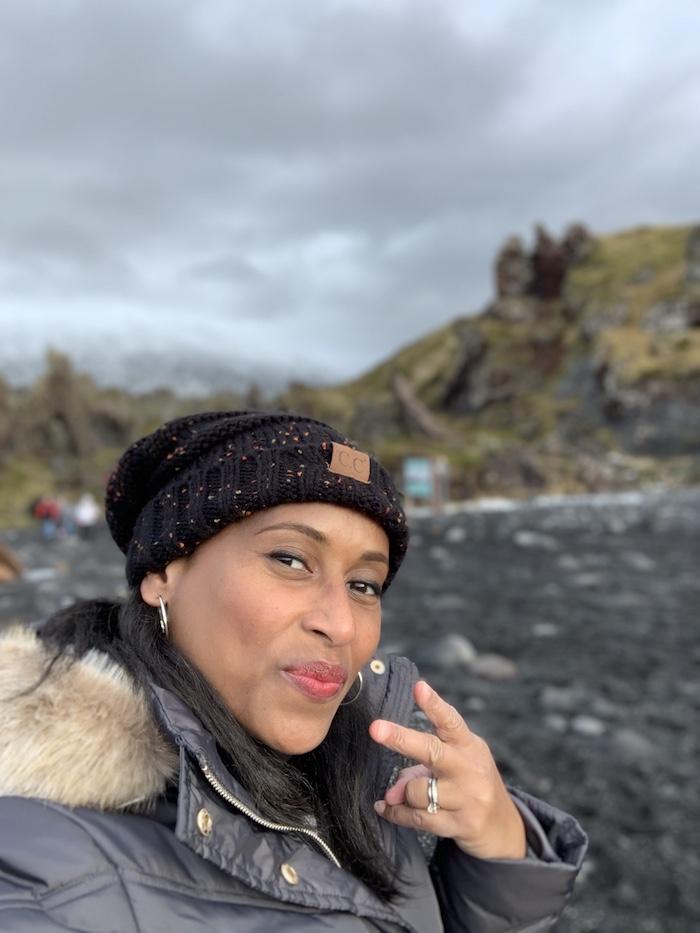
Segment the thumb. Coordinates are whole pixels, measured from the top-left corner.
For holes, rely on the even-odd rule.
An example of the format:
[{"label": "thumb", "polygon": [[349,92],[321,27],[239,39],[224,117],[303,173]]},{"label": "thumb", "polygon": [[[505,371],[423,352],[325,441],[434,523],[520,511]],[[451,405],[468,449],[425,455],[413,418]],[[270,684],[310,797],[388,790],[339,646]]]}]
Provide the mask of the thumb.
[{"label": "thumb", "polygon": [[387,804],[391,806],[400,805],[405,803],[405,787],[411,781],[417,778],[428,777],[431,772],[423,765],[418,764],[406,768],[400,771],[396,781],[386,792],[384,798]]}]

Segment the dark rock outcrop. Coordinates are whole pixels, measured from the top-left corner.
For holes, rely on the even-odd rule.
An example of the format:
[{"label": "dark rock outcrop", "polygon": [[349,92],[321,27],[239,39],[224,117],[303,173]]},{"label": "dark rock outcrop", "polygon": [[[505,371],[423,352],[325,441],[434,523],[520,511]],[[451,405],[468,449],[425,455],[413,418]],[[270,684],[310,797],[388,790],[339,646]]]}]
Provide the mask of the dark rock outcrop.
[{"label": "dark rock outcrop", "polygon": [[508,239],[497,256],[495,267],[496,291],[497,299],[508,298],[517,298],[529,294],[532,281],[532,267],[531,258],[526,252],[522,241],[519,237],[513,236]]},{"label": "dark rock outcrop", "polygon": [[440,423],[433,413],[422,403],[413,390],[408,380],[399,373],[395,373],[392,382],[394,393],[400,407],[402,416],[410,427],[426,437],[438,440],[446,438],[448,432]]},{"label": "dark rock outcrop", "polygon": [[587,228],[582,224],[578,223],[574,223],[567,228],[562,241],[562,246],[567,262],[569,266],[577,265],[584,262],[590,258],[592,254],[595,241]]},{"label": "dark rock outcrop", "polygon": [[482,333],[474,327],[464,328],[460,336],[460,346],[452,374],[448,376],[439,400],[442,408],[450,412],[468,412],[478,410],[479,405],[474,397],[474,389],[478,376],[478,368],[488,350],[488,344]]},{"label": "dark rock outcrop", "polygon": [[[495,283],[496,297],[488,312],[498,319],[515,323],[535,322],[544,313],[540,303],[560,300],[563,296],[565,283],[569,269],[586,261],[592,255],[594,240],[583,224],[571,224],[561,240],[554,239],[542,225],[537,225],[535,232],[536,240],[533,250],[528,253],[519,237],[510,237],[501,249],[495,263]],[[558,309],[565,318],[575,317],[575,309],[564,303]]]},{"label": "dark rock outcrop", "polygon": [[544,300],[552,300],[561,296],[568,265],[568,255],[563,243],[557,241],[549,235],[543,226],[538,225],[536,229],[536,244],[532,256],[533,277],[532,282],[532,292],[535,297]]}]

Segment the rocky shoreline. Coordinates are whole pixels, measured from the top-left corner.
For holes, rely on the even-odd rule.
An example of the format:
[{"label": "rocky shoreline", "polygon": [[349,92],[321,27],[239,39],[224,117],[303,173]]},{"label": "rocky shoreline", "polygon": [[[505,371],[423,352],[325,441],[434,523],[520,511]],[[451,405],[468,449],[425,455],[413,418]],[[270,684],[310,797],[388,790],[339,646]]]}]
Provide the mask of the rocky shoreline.
[{"label": "rocky shoreline", "polygon": [[[696,779],[700,762],[700,572],[700,488],[679,491],[513,503],[494,501],[438,517],[414,515],[412,544],[405,566],[385,600],[384,647],[413,657],[431,683],[463,712],[473,729],[487,738],[508,780],[578,815],[591,837],[591,850],[574,900],[559,927],[560,933],[685,933],[700,928],[700,788]],[[102,527],[91,542],[70,538],[46,546],[34,531],[0,533],[26,567],[23,579],[0,585],[0,624],[37,620],[76,598],[124,595],[123,560]]]}]

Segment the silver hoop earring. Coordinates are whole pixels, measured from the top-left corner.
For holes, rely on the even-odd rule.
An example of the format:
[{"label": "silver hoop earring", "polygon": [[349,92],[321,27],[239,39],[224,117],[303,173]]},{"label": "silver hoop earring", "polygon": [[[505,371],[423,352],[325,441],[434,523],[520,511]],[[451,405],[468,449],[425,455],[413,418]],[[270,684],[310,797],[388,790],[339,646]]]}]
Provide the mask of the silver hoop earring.
[{"label": "silver hoop earring", "polygon": [[350,705],[356,701],[359,697],[362,691],[363,687],[363,676],[361,671],[358,671],[357,677],[359,680],[359,687],[356,692],[354,696],[349,700],[345,699],[339,706],[345,706]]},{"label": "silver hoop earring", "polygon": [[168,620],[166,606],[160,594],[158,596],[159,606],[158,611],[160,626],[163,634],[167,639],[169,634],[168,625]]}]

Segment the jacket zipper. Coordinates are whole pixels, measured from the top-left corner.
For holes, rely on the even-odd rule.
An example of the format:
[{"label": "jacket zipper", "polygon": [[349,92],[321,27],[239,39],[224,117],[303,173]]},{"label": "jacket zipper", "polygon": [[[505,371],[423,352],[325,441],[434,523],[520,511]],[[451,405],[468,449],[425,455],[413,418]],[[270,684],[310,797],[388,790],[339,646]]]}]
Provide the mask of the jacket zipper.
[{"label": "jacket zipper", "polygon": [[266,820],[258,815],[226,789],[211,770],[207,761],[202,758],[199,763],[203,774],[214,790],[225,800],[257,824],[267,829],[278,831],[299,833],[307,836],[314,840],[324,853],[337,867],[341,867],[340,862],[327,844],[318,834],[307,828],[282,825]]}]

